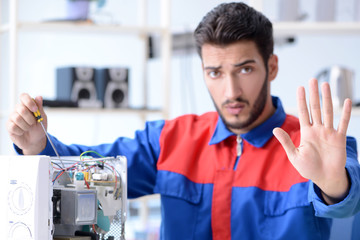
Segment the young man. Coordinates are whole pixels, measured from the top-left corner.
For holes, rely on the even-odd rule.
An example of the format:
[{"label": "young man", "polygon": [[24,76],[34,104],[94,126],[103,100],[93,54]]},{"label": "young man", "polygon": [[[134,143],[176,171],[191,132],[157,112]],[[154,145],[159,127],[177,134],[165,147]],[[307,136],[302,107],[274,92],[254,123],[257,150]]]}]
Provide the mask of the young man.
[{"label": "young man", "polygon": [[[242,3],[226,3],[218,6],[206,15],[195,31],[196,43],[202,62],[205,81],[217,111],[200,115],[185,115],[172,120],[147,122],[145,130],[137,131],[134,139],[120,138],[113,143],[90,147],[79,145],[64,145],[54,137],[51,137],[60,155],[77,155],[90,149],[107,156],[124,155],[128,158],[128,197],[134,198],[148,194],[161,193],[162,216],[161,239],[329,239],[332,217],[343,217],[355,214],[359,209],[360,168],[357,159],[355,139],[346,137],[346,131],[350,119],[351,107],[350,99],[344,102],[344,108],[338,128],[333,129],[333,113],[329,85],[322,85],[323,116],[321,112],[317,81],[313,78],[310,82],[310,109],[307,108],[304,87],[299,87],[297,94],[299,119],[285,114],[280,99],[270,96],[270,82],[275,79],[278,69],[277,56],[273,54],[272,24],[260,13]],[[46,121],[40,96],[35,103],[28,94],[22,94],[20,103],[8,121],[8,131],[19,153],[55,155],[40,126],[36,123],[32,113],[39,108]]]}]

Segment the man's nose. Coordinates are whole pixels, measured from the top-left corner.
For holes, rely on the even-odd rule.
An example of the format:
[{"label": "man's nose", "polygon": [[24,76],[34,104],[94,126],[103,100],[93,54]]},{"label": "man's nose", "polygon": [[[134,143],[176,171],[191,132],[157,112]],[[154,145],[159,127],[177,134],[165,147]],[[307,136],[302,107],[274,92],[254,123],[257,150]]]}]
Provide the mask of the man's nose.
[{"label": "man's nose", "polygon": [[225,97],[228,99],[235,99],[241,95],[242,93],[242,91],[240,85],[239,79],[233,76],[227,76],[225,80]]}]

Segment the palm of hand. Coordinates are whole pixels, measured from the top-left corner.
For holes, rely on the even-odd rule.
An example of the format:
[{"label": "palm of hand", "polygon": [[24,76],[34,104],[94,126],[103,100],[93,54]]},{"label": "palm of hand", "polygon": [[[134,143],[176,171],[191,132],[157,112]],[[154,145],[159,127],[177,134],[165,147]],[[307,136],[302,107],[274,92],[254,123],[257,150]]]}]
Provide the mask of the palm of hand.
[{"label": "palm of hand", "polygon": [[333,176],[340,175],[340,171],[345,168],[346,160],[346,139],[345,135],[339,134],[335,129],[328,129],[323,126],[313,126],[301,128],[301,139],[299,147],[296,150],[294,155],[289,158],[292,163],[302,176],[315,182],[321,182],[321,180],[328,182]]},{"label": "palm of hand", "polygon": [[347,192],[349,184],[345,168],[346,160],[346,133],[350,118],[351,112],[351,102],[348,98],[344,103],[343,111],[337,130],[333,126],[333,109],[330,88],[327,83],[322,85],[323,117],[321,111],[318,84],[315,78],[310,81],[310,111],[308,110],[305,95],[305,91],[303,87],[299,87],[297,95],[301,137],[300,141],[300,145],[296,148],[286,132],[278,128],[274,129],[274,134],[281,144],[286,152],[289,159],[293,165],[302,176],[313,181],[317,185],[319,186],[325,196],[338,198]]}]

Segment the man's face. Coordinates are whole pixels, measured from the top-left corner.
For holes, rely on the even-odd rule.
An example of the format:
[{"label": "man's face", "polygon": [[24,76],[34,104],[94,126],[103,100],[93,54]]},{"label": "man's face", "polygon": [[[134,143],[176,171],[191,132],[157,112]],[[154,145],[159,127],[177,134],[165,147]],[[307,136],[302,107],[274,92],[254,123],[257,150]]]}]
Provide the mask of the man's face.
[{"label": "man's face", "polygon": [[216,108],[219,114],[229,129],[237,134],[247,132],[262,122],[269,116],[269,112],[272,107],[269,86],[268,75],[263,60],[256,47],[255,43],[248,41],[241,41],[225,46],[226,47],[208,44],[203,45],[202,50],[202,56],[204,75],[205,81]]}]

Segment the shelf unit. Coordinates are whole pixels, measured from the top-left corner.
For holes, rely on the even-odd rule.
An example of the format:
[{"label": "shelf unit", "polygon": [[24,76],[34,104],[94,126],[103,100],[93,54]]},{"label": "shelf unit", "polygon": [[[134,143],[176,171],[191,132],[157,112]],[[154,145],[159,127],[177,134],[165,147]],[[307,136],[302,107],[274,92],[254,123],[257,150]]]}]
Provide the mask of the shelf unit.
[{"label": "shelf unit", "polygon": [[61,108],[55,107],[45,107],[44,109],[45,111],[48,115],[61,113],[62,114],[69,114],[73,116],[77,116],[85,114],[89,116],[95,116],[99,114],[100,113],[105,115],[106,116],[124,115],[125,116],[131,115],[135,115],[140,118],[143,123],[147,120],[147,116],[151,114],[158,114],[162,116],[164,116],[164,110],[160,109],[138,109],[134,108],[134,109],[130,108],[112,109],[87,108],[67,108],[59,107]]},{"label": "shelf unit", "polygon": [[[169,94],[171,75],[170,65],[171,61],[171,50],[170,11],[171,0],[160,0],[161,13],[159,26],[147,26],[147,0],[138,0],[140,12],[139,25],[116,25],[104,24],[98,25],[87,22],[22,22],[18,21],[18,0],[11,0],[9,3],[9,24],[0,24],[0,33],[9,33],[9,78],[10,82],[8,91],[10,95],[9,104],[9,110],[14,109],[15,104],[18,100],[18,54],[18,32],[30,32],[34,31],[41,32],[50,32],[56,34],[63,33],[82,34],[86,33],[107,34],[116,34],[123,35],[128,34],[136,36],[142,41],[144,52],[143,60],[141,58],[142,66],[142,80],[144,88],[144,101],[143,106],[146,107],[147,95],[147,68],[148,58],[147,54],[148,50],[148,34],[159,34],[161,41],[161,56],[160,54],[162,68],[161,77],[164,88],[163,97],[163,108],[160,110],[164,118],[168,118],[170,97]],[[141,110],[139,114],[146,114],[148,110]],[[2,110],[0,118],[8,114]],[[154,113],[150,109],[148,113]],[[101,108],[97,111],[103,111]],[[133,114],[137,111],[131,111]],[[87,112],[86,108],[83,112]]]},{"label": "shelf unit", "polygon": [[[351,115],[354,116],[360,116],[360,107],[353,106],[352,109]],[[299,114],[298,113],[298,112],[297,108],[286,108],[285,111],[290,114],[295,115]],[[335,108],[335,106],[333,110],[334,114],[334,115],[339,116],[342,114],[342,108]]]},{"label": "shelf unit", "polygon": [[[98,25],[87,23],[55,22],[19,22],[17,16],[18,0],[12,0],[10,3],[10,20],[8,24],[0,24],[0,33],[9,32],[10,49],[9,60],[10,85],[8,90],[10,94],[9,109],[13,109],[18,99],[17,59],[18,51],[18,32],[24,32],[39,31],[55,33],[71,33],[78,34],[89,33],[112,34],[129,34],[138,36],[144,41],[145,50],[147,50],[146,42],[148,34],[154,33],[160,35],[162,39],[161,50],[162,66],[162,82],[165,90],[163,101],[164,106],[162,110],[164,118],[168,118],[169,114],[169,106],[170,98],[169,94],[171,74],[169,65],[171,60],[171,41],[170,18],[170,0],[161,0],[161,26],[147,26],[146,21],[146,11],[143,10],[142,19],[140,19],[141,24],[139,26],[135,25],[131,26],[117,25]],[[360,34],[360,23],[352,22],[274,22],[274,37],[305,35],[342,34]],[[143,63],[143,82],[145,90],[147,82],[146,79],[147,75],[146,66],[148,58],[144,56]],[[257,0],[249,1],[253,6],[261,9],[262,5],[262,1]],[[140,8],[146,10],[147,0],[138,0],[142,7]],[[1,111],[0,118],[9,113]],[[80,111],[85,113],[90,110],[85,109]],[[142,110],[141,114],[146,114],[146,110]],[[53,110],[56,111],[63,111],[67,109]],[[144,96],[145,103],[148,96]]]},{"label": "shelf unit", "polygon": [[328,34],[347,35],[360,35],[360,22],[275,22],[273,25],[274,29],[274,33],[275,37],[287,36],[310,35],[308,34],[315,35],[324,35]]},{"label": "shelf unit", "polygon": [[139,36],[152,33],[166,34],[167,29],[160,27],[151,26],[147,26],[143,27],[134,25],[135,26],[115,25],[98,25],[91,23],[83,22],[85,23],[64,23],[60,22],[56,23],[50,22],[22,22],[18,24],[18,29],[21,31],[36,31],[59,32],[84,33],[107,33],[130,34],[140,35]]}]

